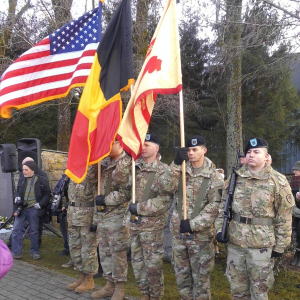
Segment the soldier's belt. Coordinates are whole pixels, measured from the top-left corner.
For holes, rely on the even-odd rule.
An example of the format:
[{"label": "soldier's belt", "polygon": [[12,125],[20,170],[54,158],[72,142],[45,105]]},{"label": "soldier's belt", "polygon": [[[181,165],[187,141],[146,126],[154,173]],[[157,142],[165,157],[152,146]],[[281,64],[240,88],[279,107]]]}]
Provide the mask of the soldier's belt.
[{"label": "soldier's belt", "polygon": [[236,222],[252,225],[263,225],[268,226],[273,225],[273,219],[269,218],[258,218],[254,217],[252,218],[244,217],[238,214],[234,213],[233,214],[233,220],[238,221]]},{"label": "soldier's belt", "polygon": [[69,206],[70,204],[70,206],[79,207],[94,207],[94,202],[70,202]]}]

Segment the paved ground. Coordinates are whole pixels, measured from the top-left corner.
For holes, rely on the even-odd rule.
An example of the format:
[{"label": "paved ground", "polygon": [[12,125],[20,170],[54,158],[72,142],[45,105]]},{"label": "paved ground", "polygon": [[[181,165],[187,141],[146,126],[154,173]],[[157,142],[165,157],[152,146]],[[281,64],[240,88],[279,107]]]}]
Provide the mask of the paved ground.
[{"label": "paved ground", "polygon": [[[74,282],[74,278],[52,271],[23,262],[14,260],[14,264],[9,273],[0,280],[0,299],[11,300],[43,300],[62,299],[66,300],[83,299],[91,299],[90,293],[78,294],[73,291],[68,291],[66,287],[69,283]],[[123,299],[132,300],[137,300],[136,298],[127,296]],[[97,285],[95,288],[99,288]]]}]

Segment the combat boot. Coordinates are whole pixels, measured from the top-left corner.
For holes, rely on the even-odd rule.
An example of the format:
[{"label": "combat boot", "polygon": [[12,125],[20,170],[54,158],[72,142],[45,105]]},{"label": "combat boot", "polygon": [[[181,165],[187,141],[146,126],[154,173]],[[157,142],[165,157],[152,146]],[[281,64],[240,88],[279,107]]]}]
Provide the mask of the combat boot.
[{"label": "combat boot", "polygon": [[85,293],[89,291],[89,290],[94,288],[95,287],[94,282],[93,275],[85,275],[84,281],[75,289],[76,294],[77,293]]},{"label": "combat boot", "polygon": [[143,294],[141,298],[139,299],[142,300],[150,300],[150,295],[147,294]]},{"label": "combat boot", "polygon": [[82,285],[80,284],[84,281],[84,277],[85,278],[83,273],[80,273],[79,277],[75,282],[68,285],[67,287],[69,290],[73,290],[79,286]]},{"label": "combat boot", "polygon": [[111,299],[112,300],[123,300],[125,295],[124,289],[124,285],[123,282],[117,282],[116,284],[114,293]]},{"label": "combat boot", "polygon": [[115,289],[115,283],[108,281],[107,281],[105,286],[103,287],[99,290],[92,293],[91,296],[94,299],[99,299],[114,295]]}]

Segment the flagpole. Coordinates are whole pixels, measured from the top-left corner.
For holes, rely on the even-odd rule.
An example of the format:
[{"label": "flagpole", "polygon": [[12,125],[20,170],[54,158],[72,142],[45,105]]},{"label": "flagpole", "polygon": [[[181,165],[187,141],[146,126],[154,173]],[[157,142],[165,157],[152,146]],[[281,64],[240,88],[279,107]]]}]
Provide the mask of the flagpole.
[{"label": "flagpole", "polygon": [[99,161],[98,164],[98,193],[96,194],[100,195],[101,191],[101,161]]},{"label": "flagpole", "polygon": [[[181,148],[184,147],[185,147],[185,140],[184,121],[183,101],[183,96],[182,89],[179,93],[179,97],[180,115],[180,132],[181,144]],[[185,159],[182,163],[181,168],[182,166],[182,180],[183,200],[183,219],[186,220],[187,218],[186,199],[186,171],[185,173],[186,166]]]},{"label": "flagpole", "polygon": [[[183,97],[182,88],[179,93],[179,97],[180,119],[180,132],[181,144],[181,148],[185,147],[185,140],[184,121],[184,116],[183,101]],[[186,220],[187,218],[186,199],[186,174],[185,169],[186,171],[186,164],[184,159],[181,166],[182,168],[182,180],[183,200],[183,219]],[[175,19],[177,28],[178,28],[177,15],[177,8],[175,11],[176,17]],[[178,45],[178,52],[181,58],[181,54],[179,42],[178,41],[177,47]],[[177,0],[176,0],[177,5],[181,1]]]},{"label": "flagpole", "polygon": [[[182,88],[179,93],[179,97],[180,117],[180,129],[181,147],[185,147],[185,139],[184,122],[184,118],[183,99],[183,95]],[[186,164],[185,159],[182,163],[181,167],[182,175],[182,181],[183,201],[183,220],[187,220],[187,214],[186,193]],[[193,239],[194,235],[191,233],[186,232],[188,233],[184,233],[180,234],[180,237],[184,239]],[[178,29],[177,14],[177,10],[175,10],[176,16],[175,20],[177,24],[176,25]],[[181,56],[179,41],[178,43],[178,52]],[[179,3],[179,0],[177,0],[176,3]],[[181,68],[181,63],[180,66]]]},{"label": "flagpole", "polygon": [[[136,175],[135,168],[135,161],[133,157],[132,158],[132,202],[134,205],[135,201],[135,182],[136,184],[135,175]],[[131,222],[135,223],[139,223],[140,220],[138,216],[132,215],[131,216]],[[131,95],[132,95],[134,87],[134,84],[131,84]]]}]

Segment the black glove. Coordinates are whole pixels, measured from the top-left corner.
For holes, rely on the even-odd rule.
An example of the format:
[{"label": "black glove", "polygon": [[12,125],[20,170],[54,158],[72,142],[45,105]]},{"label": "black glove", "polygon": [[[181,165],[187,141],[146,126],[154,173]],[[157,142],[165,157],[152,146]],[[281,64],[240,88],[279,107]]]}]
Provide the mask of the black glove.
[{"label": "black glove", "polygon": [[137,203],[131,203],[129,206],[129,210],[132,215],[137,215]]},{"label": "black glove", "polygon": [[187,151],[188,153],[189,148],[184,147],[179,149],[178,148],[176,156],[174,160],[174,164],[179,165],[181,165],[184,160],[187,161],[188,161],[188,156]]},{"label": "black glove", "polygon": [[218,234],[217,232],[216,239],[219,243],[228,243],[228,239],[229,241],[228,236],[226,239],[222,240],[222,234],[220,231]]},{"label": "black glove", "polygon": [[283,253],[279,253],[275,251],[272,251],[271,258],[276,257],[274,258],[279,257],[280,257],[284,254]]},{"label": "black glove", "polygon": [[90,227],[90,232],[95,232],[97,230],[97,226],[93,224],[91,224]]},{"label": "black glove", "polygon": [[103,206],[107,205],[105,203],[105,196],[101,195],[97,195],[99,196],[96,196],[95,201],[96,202],[96,206]]},{"label": "black glove", "polygon": [[181,220],[180,227],[180,233],[192,233],[192,231],[190,225],[190,220],[188,219],[184,220]]}]

